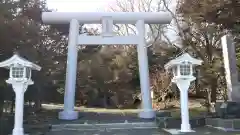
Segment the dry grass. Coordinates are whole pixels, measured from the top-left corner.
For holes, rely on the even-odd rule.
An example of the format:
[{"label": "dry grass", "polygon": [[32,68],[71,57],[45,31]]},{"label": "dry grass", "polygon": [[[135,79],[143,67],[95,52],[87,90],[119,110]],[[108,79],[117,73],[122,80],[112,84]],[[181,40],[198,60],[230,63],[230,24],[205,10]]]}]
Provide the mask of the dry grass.
[{"label": "dry grass", "polygon": [[[197,117],[202,116],[203,113],[206,112],[206,108],[202,107],[197,107],[195,108],[191,108],[189,109],[189,113],[190,117]],[[180,109],[174,109],[176,110],[171,110],[171,113],[172,117],[180,118],[181,116],[181,114]]]},{"label": "dry grass", "polygon": [[[93,108],[79,107],[75,107],[76,110],[84,112],[89,112],[102,113],[119,114],[135,114],[141,111],[141,109],[113,109],[97,108]],[[206,109],[203,107],[191,107],[189,111],[190,118],[191,117],[196,117],[202,115],[205,111],[206,113]],[[180,109],[181,108],[176,108],[172,109],[168,109],[167,111],[171,111],[171,115],[174,117],[179,117],[181,116]],[[43,108],[45,109],[49,109],[53,110],[54,109],[61,109],[64,107],[61,105],[55,105],[43,104]]]},{"label": "dry grass", "polygon": [[[79,107],[75,107],[75,111],[76,110],[83,112],[90,112],[105,113],[111,113],[115,114],[122,113],[137,113],[141,110],[139,109],[113,109],[99,108],[95,108]],[[50,110],[57,109],[63,109],[63,105],[54,105],[48,104],[44,104],[41,106],[45,109],[52,109]]]}]

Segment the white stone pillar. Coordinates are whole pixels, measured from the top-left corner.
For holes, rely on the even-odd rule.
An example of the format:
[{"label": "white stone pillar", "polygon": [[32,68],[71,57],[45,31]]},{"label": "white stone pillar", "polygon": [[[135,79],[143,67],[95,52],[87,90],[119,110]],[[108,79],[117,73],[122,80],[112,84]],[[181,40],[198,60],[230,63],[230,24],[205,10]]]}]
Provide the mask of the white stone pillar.
[{"label": "white stone pillar", "polygon": [[176,80],[176,82],[175,82],[180,91],[180,96],[181,112],[181,132],[190,132],[192,131],[191,128],[189,121],[189,117],[188,100],[188,90],[191,82],[190,80],[186,80],[178,79],[180,80]]},{"label": "white stone pillar", "polygon": [[238,72],[236,64],[236,59],[235,46],[233,42],[233,39],[231,35],[226,35],[221,38],[222,45],[222,49],[224,62],[225,72],[225,76],[227,85],[228,95],[228,100],[238,102],[240,102],[240,94],[239,85],[238,76]]},{"label": "white stone pillar", "polygon": [[15,93],[15,113],[14,126],[13,133],[11,134],[16,135],[24,135],[23,122],[23,118],[24,102],[24,94],[28,86],[28,85],[21,82],[22,83],[16,83],[12,84],[13,89]]},{"label": "white stone pillar", "polygon": [[142,109],[138,116],[141,118],[154,118],[155,116],[155,112],[152,107],[152,102],[150,88],[149,74],[148,63],[147,47],[145,39],[145,24],[143,20],[140,20],[136,22],[136,27],[138,31],[139,42],[137,46],[138,56],[139,73],[140,77],[140,81],[142,100]]},{"label": "white stone pillar", "polygon": [[76,85],[77,67],[77,63],[78,51],[77,47],[79,34],[79,23],[76,19],[72,19],[70,23],[69,33],[68,46],[67,66],[66,73],[65,96],[64,94],[64,109],[63,111],[59,113],[59,119],[66,120],[73,120],[78,119],[78,112],[74,111],[75,101],[75,89]]}]

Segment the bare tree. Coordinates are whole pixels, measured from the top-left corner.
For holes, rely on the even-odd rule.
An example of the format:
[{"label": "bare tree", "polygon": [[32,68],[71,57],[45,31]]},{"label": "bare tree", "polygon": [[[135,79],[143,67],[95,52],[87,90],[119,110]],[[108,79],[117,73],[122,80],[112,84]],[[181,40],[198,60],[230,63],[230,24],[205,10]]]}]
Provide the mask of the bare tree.
[{"label": "bare tree", "polygon": [[[117,12],[157,12],[166,10],[165,5],[164,5],[162,0],[116,0],[114,4],[109,5],[108,11]],[[169,24],[164,25],[156,24],[147,24],[147,28],[146,41],[148,41],[148,46],[161,44],[162,41],[168,42],[168,44],[172,44],[171,40],[169,38],[166,34],[168,31]],[[122,35],[136,34],[137,31],[134,25],[130,24],[116,24],[115,26],[115,30],[117,34]],[[168,5],[170,3],[169,1]]]},{"label": "bare tree", "polygon": [[[207,97],[206,102],[207,107],[211,109],[212,102],[216,102],[217,94],[220,90],[218,87],[219,83],[223,77],[222,66],[222,59],[221,44],[220,40],[222,36],[226,34],[226,33],[221,26],[213,23],[209,23],[204,20],[201,15],[200,11],[195,11],[194,8],[187,8],[192,6],[191,3],[183,2],[186,0],[179,0],[177,4],[176,13],[175,13],[169,9],[168,4],[166,0],[162,0],[165,7],[167,11],[171,13],[177,29],[176,33],[178,36],[183,48],[187,48],[189,52],[194,54],[203,60],[203,65],[200,69],[201,73],[200,78],[201,85],[201,89],[204,89]],[[204,6],[206,5],[201,5]]]}]

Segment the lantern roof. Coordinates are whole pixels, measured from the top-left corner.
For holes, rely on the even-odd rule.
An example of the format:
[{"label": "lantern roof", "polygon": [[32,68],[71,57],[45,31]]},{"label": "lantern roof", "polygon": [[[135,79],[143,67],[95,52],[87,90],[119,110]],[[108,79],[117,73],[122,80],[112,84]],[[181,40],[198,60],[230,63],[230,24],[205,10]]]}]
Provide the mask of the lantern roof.
[{"label": "lantern roof", "polygon": [[3,67],[8,69],[13,65],[15,64],[22,65],[22,66],[31,68],[31,69],[40,71],[41,69],[41,67],[29,61],[24,58],[19,56],[18,54],[14,54],[12,57],[4,61],[0,62],[0,67]]},{"label": "lantern roof", "polygon": [[185,62],[188,62],[192,64],[193,65],[200,65],[202,64],[202,60],[197,59],[191,56],[187,53],[185,53],[180,56],[172,60],[170,60],[167,64],[166,63],[164,67],[166,68],[164,69],[168,69],[174,66],[179,65]]}]

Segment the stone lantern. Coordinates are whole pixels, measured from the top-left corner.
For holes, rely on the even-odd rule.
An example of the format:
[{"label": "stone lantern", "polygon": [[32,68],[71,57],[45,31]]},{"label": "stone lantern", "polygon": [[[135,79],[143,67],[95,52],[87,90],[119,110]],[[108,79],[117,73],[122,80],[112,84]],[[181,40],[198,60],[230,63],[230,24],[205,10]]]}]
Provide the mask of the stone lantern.
[{"label": "stone lantern", "polygon": [[195,80],[196,79],[193,75],[193,67],[197,65],[201,65],[202,64],[202,60],[199,60],[192,57],[187,53],[184,53],[184,54],[170,61],[164,66],[166,70],[171,71],[172,71],[173,75],[172,82],[176,84],[180,91],[181,109],[181,121],[182,119],[181,128],[181,132],[192,132],[191,127],[189,123],[189,119],[188,100],[188,90],[191,82]]},{"label": "stone lantern", "polygon": [[0,67],[3,67],[9,69],[9,76],[8,80],[6,80],[7,83],[12,85],[14,91],[16,96],[15,103],[15,117],[13,133],[11,134],[16,135],[24,135],[23,122],[23,118],[24,98],[24,94],[28,87],[28,85],[30,85],[34,84],[34,83],[31,78],[31,72],[32,70],[36,70],[40,71],[41,69],[41,67],[23,58],[16,54],[10,58],[2,62],[0,62]]}]

